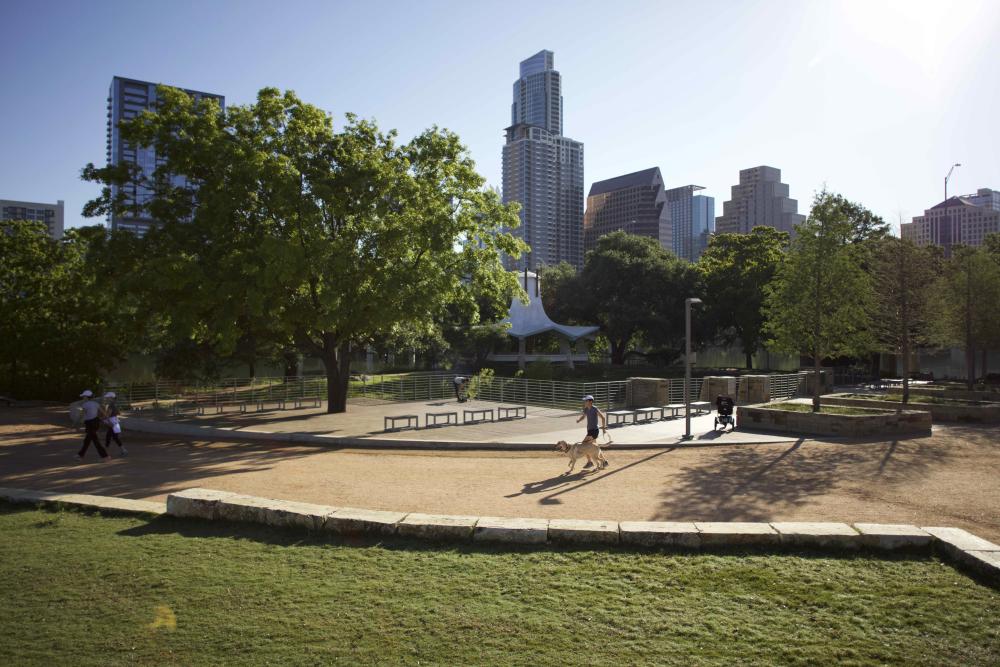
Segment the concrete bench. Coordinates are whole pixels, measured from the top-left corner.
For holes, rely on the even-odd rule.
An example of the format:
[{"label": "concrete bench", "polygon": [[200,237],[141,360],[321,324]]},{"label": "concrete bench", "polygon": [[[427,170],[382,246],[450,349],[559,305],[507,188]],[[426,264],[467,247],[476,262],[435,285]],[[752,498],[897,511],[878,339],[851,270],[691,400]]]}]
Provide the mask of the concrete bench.
[{"label": "concrete bench", "polygon": [[711,413],[712,407],[711,403],[707,401],[698,401],[696,402],[691,402],[690,404],[692,412],[699,413]]},{"label": "concrete bench", "polygon": [[[407,428],[419,428],[419,420],[417,415],[399,415],[397,416],[386,416],[384,419],[384,431],[399,430]],[[397,422],[404,422],[404,426],[398,426]]]},{"label": "concrete bench", "polygon": [[684,411],[685,407],[685,403],[672,403],[662,407],[664,416],[666,419],[666,412],[669,411],[671,412],[671,417],[678,417]]},{"label": "concrete bench", "polygon": [[657,420],[663,419],[663,407],[649,407],[647,408],[640,408],[636,410],[634,419],[635,423],[654,421],[654,415]]},{"label": "concrete bench", "polygon": [[630,421],[634,422],[636,412],[632,410],[615,410],[607,412],[608,425],[609,427],[618,425],[622,423],[627,423]]},{"label": "concrete bench", "polygon": [[287,406],[287,401],[282,398],[277,398],[273,399],[263,399],[257,401],[257,412],[265,411],[267,405],[271,405],[278,409],[284,410]]},{"label": "concrete bench", "polygon": [[194,402],[184,402],[186,403],[176,402],[172,404],[171,410],[173,415],[180,415],[188,412],[200,415],[205,414],[205,404]]},{"label": "concrete bench", "polygon": [[300,397],[295,399],[294,400],[293,405],[295,409],[298,409],[306,407],[320,408],[322,404],[322,399],[318,397]]},{"label": "concrete bench", "polygon": [[512,407],[497,407],[497,420],[525,419],[527,415],[527,411],[525,406],[516,406]]},{"label": "concrete bench", "polygon": [[220,414],[224,413],[227,407],[232,406],[238,408],[240,413],[247,413],[247,402],[244,400],[232,400],[230,401],[221,401],[214,404],[216,410],[216,414]]},{"label": "concrete bench", "polygon": [[463,410],[463,422],[467,424],[472,423],[477,423],[485,421],[495,421],[494,412],[493,408],[485,408],[483,409],[479,409]]},{"label": "concrete bench", "polygon": [[[425,428],[438,427],[436,426],[458,425],[458,413],[453,411],[447,411],[445,412],[427,412],[425,415]],[[441,420],[443,417],[443,423]]]}]

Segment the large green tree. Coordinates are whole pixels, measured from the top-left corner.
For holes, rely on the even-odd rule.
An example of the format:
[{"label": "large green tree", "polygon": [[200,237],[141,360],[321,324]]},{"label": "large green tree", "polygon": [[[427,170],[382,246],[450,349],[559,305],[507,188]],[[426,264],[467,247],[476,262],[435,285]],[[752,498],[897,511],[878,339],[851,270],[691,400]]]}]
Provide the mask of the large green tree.
[{"label": "large green tree", "polygon": [[718,339],[729,346],[739,340],[746,359],[746,368],[753,368],[753,356],[763,345],[765,336],[763,307],[766,287],[774,277],[783,257],[784,250],[789,242],[789,235],[769,227],[756,227],[748,234],[722,234],[714,236],[698,262],[704,284],[706,312]]},{"label": "large green tree", "polygon": [[903,391],[901,403],[908,404],[912,354],[918,347],[932,341],[932,323],[937,314],[931,303],[931,291],[938,273],[939,255],[932,246],[918,246],[908,240],[888,236],[873,242],[871,257],[871,272],[876,286],[873,312],[871,320],[880,348],[899,356],[902,364]]},{"label": "large green tree", "polygon": [[699,274],[694,266],[677,258],[662,248],[655,239],[633,235],[619,231],[607,235],[598,240],[595,248],[587,253],[583,270],[569,287],[563,286],[563,299],[572,299],[580,323],[597,323],[610,343],[612,363],[623,365],[628,344],[639,336],[650,345],[664,349],[672,356],[681,350],[684,333],[684,298],[701,295]]},{"label": "large green tree", "polygon": [[777,349],[809,355],[813,358],[815,375],[813,410],[819,411],[821,361],[828,356],[853,355],[872,349],[874,344],[870,330],[870,316],[873,292],[869,276],[862,267],[859,246],[852,243],[854,226],[835,195],[822,191],[815,196],[809,218],[796,228],[797,234],[784,261],[769,287],[765,302],[766,330],[769,337],[768,344]]},{"label": "large green tree", "polygon": [[16,398],[63,399],[74,396],[87,385],[93,386],[104,372],[125,355],[132,326],[130,313],[103,288],[98,278],[110,268],[88,259],[90,245],[103,236],[103,227],[69,229],[61,241],[50,239],[44,224],[32,221],[5,221],[0,224],[0,385],[0,393],[8,393]]},{"label": "large green tree", "polygon": [[[286,339],[323,362],[327,375],[329,412],[345,411],[352,348],[405,329],[422,330],[438,319],[449,303],[460,303],[475,314],[477,296],[501,301],[516,288],[516,278],[501,268],[500,254],[519,255],[525,247],[502,229],[518,226],[516,207],[503,205],[495,193],[487,189],[457,135],[434,127],[401,144],[394,132],[382,133],[374,122],[350,116],[336,132],[331,115],[289,93],[265,87],[254,104],[218,109],[211,100],[197,102],[179,90],[160,87],[160,108],[121,125],[123,139],[134,145],[155,146],[162,163],[152,180],[132,170],[85,168],[84,177],[110,184],[140,181],[153,195],[139,203],[113,198],[109,189],[87,209],[94,214],[140,206],[164,225],[148,234],[149,278],[159,269],[159,280],[149,287],[147,303],[194,339],[216,338],[233,347],[248,329]],[[185,176],[185,186],[168,175]]]}]

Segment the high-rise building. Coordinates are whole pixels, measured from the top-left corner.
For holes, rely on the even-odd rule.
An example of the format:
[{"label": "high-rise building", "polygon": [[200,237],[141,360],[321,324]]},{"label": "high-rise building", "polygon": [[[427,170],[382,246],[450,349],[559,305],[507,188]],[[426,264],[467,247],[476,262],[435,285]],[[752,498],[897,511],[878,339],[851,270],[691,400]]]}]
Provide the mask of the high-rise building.
[{"label": "high-rise building", "polygon": [[716,233],[749,233],[755,226],[767,226],[794,235],[794,227],[805,220],[805,216],[797,213],[797,201],[789,198],[789,186],[781,182],[781,173],[779,169],[767,166],[753,167],[739,171],[739,184],[731,187],[731,200],[723,202],[723,214],[716,218]]},{"label": "high-rise building", "polygon": [[690,262],[697,261],[706,247],[710,236],[715,231],[714,198],[694,193],[705,188],[695,185],[689,185],[666,190],[667,205],[672,223],[672,250],[675,255]]},{"label": "high-rise building", "polygon": [[975,195],[953,196],[925,211],[923,215],[914,217],[912,222],[900,224],[902,238],[911,240],[919,245],[937,245],[943,248],[945,256],[950,256],[953,245],[980,246],[987,234],[1000,232],[1000,192],[986,188],[980,188]]},{"label": "high-rise building", "polygon": [[64,200],[58,200],[56,204],[51,204],[0,199],[0,220],[6,221],[11,220],[30,220],[44,222],[51,237],[58,240],[64,235]]},{"label": "high-rise building", "polygon": [[587,196],[587,207],[583,223],[585,252],[593,249],[598,239],[611,232],[620,230],[632,234],[654,238],[667,250],[671,250],[671,222],[662,177],[659,169],[656,167],[593,183]]},{"label": "high-rise building", "polygon": [[[120,136],[119,123],[137,116],[144,110],[155,110],[157,102],[157,84],[115,76],[112,80],[107,101],[107,161],[109,165],[132,163],[140,166],[144,178],[152,179],[156,167],[163,162],[156,154],[155,147],[143,147],[133,146],[123,141]],[[112,230],[122,229],[143,235],[149,227],[157,223],[141,208],[152,195],[151,190],[141,185],[132,184],[124,187],[125,203],[135,207],[133,215],[110,215],[108,221]],[[225,99],[222,95],[184,89],[186,93],[199,100],[206,98],[215,99],[224,109]],[[182,186],[185,181],[182,177],[174,177],[174,185]],[[112,197],[121,195],[119,186],[112,186]]]},{"label": "high-rise building", "polygon": [[506,128],[506,142],[503,148],[503,202],[520,202],[521,226],[512,232],[530,246],[531,252],[519,260],[510,259],[508,268],[535,270],[542,265],[552,265],[565,261],[578,268],[582,267],[583,189],[584,152],[582,143],[562,136],[563,116],[560,73],[554,69],[554,54],[550,51],[542,51],[520,63],[520,77],[514,84],[510,127]]}]

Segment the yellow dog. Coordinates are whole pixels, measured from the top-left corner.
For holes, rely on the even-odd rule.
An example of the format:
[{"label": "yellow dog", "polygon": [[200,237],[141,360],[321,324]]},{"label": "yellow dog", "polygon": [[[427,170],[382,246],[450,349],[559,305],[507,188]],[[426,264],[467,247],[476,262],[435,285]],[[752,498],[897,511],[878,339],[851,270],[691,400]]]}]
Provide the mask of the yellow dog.
[{"label": "yellow dog", "polygon": [[577,459],[585,457],[598,469],[608,466],[608,462],[604,456],[601,448],[593,437],[587,435],[581,443],[575,443],[571,445],[564,441],[559,441],[554,448],[569,457],[570,461],[569,469],[565,474],[570,474],[573,472]]}]

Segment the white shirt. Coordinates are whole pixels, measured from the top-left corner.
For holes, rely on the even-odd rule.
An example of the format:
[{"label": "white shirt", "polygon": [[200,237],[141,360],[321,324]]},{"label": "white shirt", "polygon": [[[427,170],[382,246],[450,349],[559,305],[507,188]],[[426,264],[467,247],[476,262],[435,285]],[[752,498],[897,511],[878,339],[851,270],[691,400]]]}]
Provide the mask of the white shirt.
[{"label": "white shirt", "polygon": [[100,406],[98,402],[92,399],[87,399],[81,406],[83,413],[83,419],[86,421],[97,418]]}]

